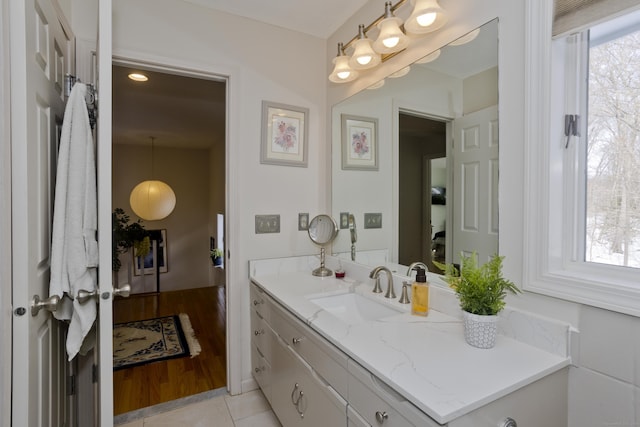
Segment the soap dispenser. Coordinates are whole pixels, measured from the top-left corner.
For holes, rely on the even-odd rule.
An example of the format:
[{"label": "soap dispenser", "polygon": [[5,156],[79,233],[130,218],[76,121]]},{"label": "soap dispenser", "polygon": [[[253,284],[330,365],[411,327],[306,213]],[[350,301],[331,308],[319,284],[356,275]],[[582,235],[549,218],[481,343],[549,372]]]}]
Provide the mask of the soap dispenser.
[{"label": "soap dispenser", "polygon": [[411,300],[412,308],[412,314],[423,316],[427,316],[429,308],[429,287],[426,278],[426,272],[424,268],[418,266],[413,269],[417,271],[415,281],[412,285],[412,296]]}]

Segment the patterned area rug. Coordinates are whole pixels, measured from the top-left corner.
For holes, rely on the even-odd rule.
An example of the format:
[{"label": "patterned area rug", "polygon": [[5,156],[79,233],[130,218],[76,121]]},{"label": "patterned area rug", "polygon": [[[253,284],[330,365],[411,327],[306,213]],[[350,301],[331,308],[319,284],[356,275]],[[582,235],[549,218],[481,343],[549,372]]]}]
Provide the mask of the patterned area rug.
[{"label": "patterned area rug", "polygon": [[114,370],[121,369],[167,359],[183,357],[189,354],[193,357],[200,353],[200,347],[194,335],[188,316],[182,313],[178,315],[124,323],[115,324],[113,330],[113,360]]}]

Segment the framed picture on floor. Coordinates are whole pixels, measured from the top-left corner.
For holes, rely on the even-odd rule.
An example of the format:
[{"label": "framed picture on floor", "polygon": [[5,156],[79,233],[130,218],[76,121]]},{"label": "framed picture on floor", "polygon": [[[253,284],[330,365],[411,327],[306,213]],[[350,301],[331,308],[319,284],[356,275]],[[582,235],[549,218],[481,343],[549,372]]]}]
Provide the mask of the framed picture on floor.
[{"label": "framed picture on floor", "polygon": [[161,229],[157,230],[149,230],[151,243],[149,253],[143,257],[134,257],[134,273],[137,277],[142,274],[147,275],[153,274],[156,268],[154,264],[154,242],[155,240],[158,254],[157,258],[158,262],[159,273],[167,273],[168,269],[167,250],[167,244],[166,229]]}]

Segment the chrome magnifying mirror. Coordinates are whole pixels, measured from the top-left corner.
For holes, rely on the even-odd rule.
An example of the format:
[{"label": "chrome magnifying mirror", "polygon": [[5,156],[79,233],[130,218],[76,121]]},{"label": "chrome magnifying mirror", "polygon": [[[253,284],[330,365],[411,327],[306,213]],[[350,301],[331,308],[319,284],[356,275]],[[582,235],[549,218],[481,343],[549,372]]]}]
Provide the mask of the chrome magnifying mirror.
[{"label": "chrome magnifying mirror", "polygon": [[320,267],[314,269],[312,273],[314,276],[325,277],[333,274],[332,270],[325,267],[325,249],[324,245],[331,243],[337,235],[339,230],[336,221],[330,216],[325,214],[321,214],[312,219],[309,224],[308,233],[311,240],[317,245],[321,246],[320,261]]}]

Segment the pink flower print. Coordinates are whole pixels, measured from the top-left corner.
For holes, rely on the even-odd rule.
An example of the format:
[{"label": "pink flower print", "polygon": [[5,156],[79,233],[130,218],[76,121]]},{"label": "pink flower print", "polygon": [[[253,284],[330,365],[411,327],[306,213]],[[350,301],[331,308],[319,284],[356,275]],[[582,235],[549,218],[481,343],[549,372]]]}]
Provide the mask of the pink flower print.
[{"label": "pink flower print", "polygon": [[369,152],[369,148],[367,136],[365,132],[357,132],[352,135],[352,148],[354,153],[360,157],[365,156]]},{"label": "pink flower print", "polygon": [[274,143],[280,146],[283,151],[288,151],[292,148],[297,144],[297,140],[296,127],[292,125],[288,125],[283,121],[278,122],[278,133],[274,139]]}]

